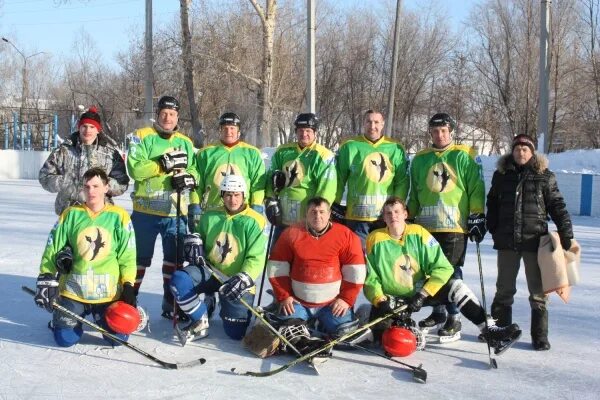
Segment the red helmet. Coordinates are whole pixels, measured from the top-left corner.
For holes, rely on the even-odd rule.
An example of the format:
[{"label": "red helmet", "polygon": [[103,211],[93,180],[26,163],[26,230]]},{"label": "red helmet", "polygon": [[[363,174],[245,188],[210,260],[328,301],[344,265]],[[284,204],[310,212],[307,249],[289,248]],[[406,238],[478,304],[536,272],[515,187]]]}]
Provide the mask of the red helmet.
[{"label": "red helmet", "polygon": [[417,341],[413,332],[407,328],[392,326],[383,333],[382,340],[382,344],[385,352],[394,357],[405,357],[410,355],[416,351],[417,345]]},{"label": "red helmet", "polygon": [[107,308],[104,317],[110,329],[119,334],[131,334],[136,330],[141,321],[139,312],[136,308],[122,301],[116,301]]}]

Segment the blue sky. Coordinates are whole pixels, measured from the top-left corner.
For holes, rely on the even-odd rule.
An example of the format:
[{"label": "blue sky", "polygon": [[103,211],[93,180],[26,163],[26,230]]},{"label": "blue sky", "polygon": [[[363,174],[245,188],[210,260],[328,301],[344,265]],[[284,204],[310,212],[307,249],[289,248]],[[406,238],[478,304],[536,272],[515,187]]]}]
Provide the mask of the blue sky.
[{"label": "blue sky", "polygon": [[[145,0],[71,0],[57,8],[55,0],[0,0],[0,35],[6,37],[18,46],[24,53],[29,54],[41,51],[49,52],[55,57],[63,57],[69,54],[77,37],[81,34],[82,29],[92,36],[98,49],[99,56],[110,65],[114,65],[114,59],[118,51],[124,50],[128,47],[130,35],[136,32],[143,32]],[[179,7],[179,0],[153,0],[154,28],[171,22],[178,17]],[[436,0],[437,6],[447,11],[449,18],[458,24],[466,17],[475,0]],[[403,0],[403,8],[414,9],[429,3],[429,0]],[[340,5],[355,4],[360,0],[339,0]],[[384,1],[369,0],[375,5]],[[362,5],[368,0],[361,0]],[[7,45],[1,41],[0,45]]]}]

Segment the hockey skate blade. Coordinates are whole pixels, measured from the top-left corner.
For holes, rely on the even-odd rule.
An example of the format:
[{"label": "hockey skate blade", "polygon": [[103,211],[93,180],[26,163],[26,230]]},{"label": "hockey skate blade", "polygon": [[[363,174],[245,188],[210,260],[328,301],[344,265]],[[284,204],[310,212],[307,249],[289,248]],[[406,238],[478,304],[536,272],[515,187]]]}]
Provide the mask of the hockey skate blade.
[{"label": "hockey skate blade", "polygon": [[309,368],[313,369],[317,375],[320,375],[320,372],[318,368],[317,367],[318,364],[319,366],[325,363],[327,361],[315,360],[315,358],[314,358],[306,362],[308,363]]},{"label": "hockey skate blade", "polygon": [[519,338],[520,338],[522,334],[522,330],[518,330],[514,332],[511,335],[510,339],[506,341],[504,341],[498,346],[494,346],[494,354],[498,356],[501,355],[514,345]]},{"label": "hockey skate blade", "polygon": [[439,338],[439,343],[441,344],[445,344],[455,342],[461,339],[461,334],[460,332],[456,332],[454,335],[448,336],[438,336]]},{"label": "hockey skate blade", "polygon": [[175,332],[178,339],[182,347],[186,345],[188,341],[195,341],[204,338],[208,336],[208,332],[206,330],[206,333],[202,335],[198,336],[192,336],[188,335],[186,331],[182,330],[180,326],[176,324],[175,328]]}]

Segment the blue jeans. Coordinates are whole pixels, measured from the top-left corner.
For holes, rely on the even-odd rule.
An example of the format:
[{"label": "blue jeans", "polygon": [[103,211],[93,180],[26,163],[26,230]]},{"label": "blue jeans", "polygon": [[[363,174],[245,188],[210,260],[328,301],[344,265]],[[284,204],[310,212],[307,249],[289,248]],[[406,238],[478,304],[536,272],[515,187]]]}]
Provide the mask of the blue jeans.
[{"label": "blue jeans", "polygon": [[[137,257],[136,258],[138,269],[136,279],[136,289],[139,289],[145,273],[145,269],[151,265],[157,236],[160,234],[162,240],[163,254],[163,291],[167,307],[166,312],[173,307],[168,305],[173,301],[169,288],[169,283],[172,272],[176,269],[175,260],[175,242],[177,223],[176,217],[165,217],[142,213],[133,211],[131,217],[132,224],[135,232]],[[183,265],[183,237],[187,231],[187,219],[181,216],[179,225],[178,256],[179,265]]]},{"label": "blue jeans", "polygon": [[285,320],[294,318],[307,321],[315,317],[319,324],[318,327],[319,331],[328,334],[335,334],[339,325],[349,322],[354,321],[354,313],[350,307],[345,314],[340,317],[333,316],[331,307],[328,305],[320,307],[308,307],[298,303],[293,303],[294,311],[290,316],[278,315],[280,319]]},{"label": "blue jeans", "polygon": [[[210,270],[193,265],[189,265],[183,269],[174,272],[171,282],[171,291],[181,309],[188,315],[192,321],[198,321],[207,310],[206,304],[202,300],[203,294],[213,294],[218,291],[221,285],[211,274]],[[220,303],[220,316],[223,322],[223,327],[227,335],[234,340],[241,340],[244,336],[251,319],[251,313],[248,308],[239,301],[231,301],[224,297],[219,297]],[[254,295],[250,293],[245,293],[242,298],[251,306],[254,301]]]},{"label": "blue jeans", "polygon": [[[83,330],[82,323],[71,317],[57,310],[53,311],[53,333],[56,344],[62,347],[69,347],[78,343],[83,335]],[[129,335],[119,334],[110,329],[105,321],[104,316],[106,309],[112,302],[93,304],[83,303],[64,297],[59,297],[58,304],[72,312],[84,318],[88,315],[92,315],[96,324],[123,340],[127,340]],[[114,346],[121,344],[103,336],[105,340]]]},{"label": "blue jeans", "polygon": [[355,233],[355,234],[359,236],[362,246],[364,252],[366,248],[366,239],[371,229],[372,224],[371,222],[351,220],[346,220],[346,226]]}]

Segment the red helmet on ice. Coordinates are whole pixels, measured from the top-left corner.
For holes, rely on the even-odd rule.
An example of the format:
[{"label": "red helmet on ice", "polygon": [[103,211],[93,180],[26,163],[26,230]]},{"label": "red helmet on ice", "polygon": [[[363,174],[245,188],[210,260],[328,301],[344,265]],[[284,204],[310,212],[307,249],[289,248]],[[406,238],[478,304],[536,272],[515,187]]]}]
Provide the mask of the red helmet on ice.
[{"label": "red helmet on ice", "polygon": [[382,344],[385,352],[394,357],[405,357],[410,355],[416,351],[417,347],[417,341],[413,332],[407,328],[392,326],[383,333],[382,340]]},{"label": "red helmet on ice", "polygon": [[122,301],[116,301],[107,308],[105,314],[105,319],[109,327],[115,332],[121,334],[131,334],[137,329],[141,319],[138,309]]}]

